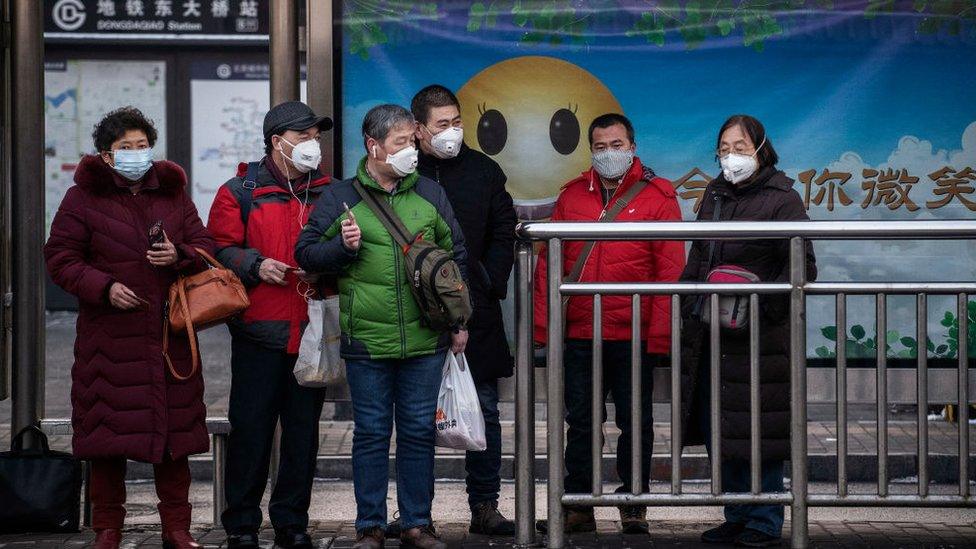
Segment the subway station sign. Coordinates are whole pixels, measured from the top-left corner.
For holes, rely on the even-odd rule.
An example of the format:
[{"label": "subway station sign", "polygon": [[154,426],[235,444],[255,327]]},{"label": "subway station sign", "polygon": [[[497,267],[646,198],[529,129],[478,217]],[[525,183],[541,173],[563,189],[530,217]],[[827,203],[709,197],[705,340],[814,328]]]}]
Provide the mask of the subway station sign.
[{"label": "subway station sign", "polygon": [[145,41],[150,40],[185,40],[247,42],[268,41],[268,0],[45,0],[45,40],[95,40],[100,39]]}]

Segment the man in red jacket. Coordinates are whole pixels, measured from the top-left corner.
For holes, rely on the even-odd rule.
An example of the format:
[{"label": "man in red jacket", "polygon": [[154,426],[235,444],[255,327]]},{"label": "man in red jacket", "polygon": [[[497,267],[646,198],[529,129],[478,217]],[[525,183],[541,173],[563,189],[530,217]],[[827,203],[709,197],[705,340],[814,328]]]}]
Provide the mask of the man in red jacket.
[{"label": "man in red jacket", "polygon": [[[678,221],[682,219],[672,183],[656,175],[636,157],[633,125],[625,116],[613,113],[597,117],[588,128],[593,167],[565,185],[551,217],[552,221],[597,221],[613,210],[618,200],[627,201],[613,221]],[[602,299],[603,378],[604,392],[612,394],[616,412],[615,421],[621,432],[617,447],[617,472],[623,484],[619,492],[630,492],[632,426],[630,420],[632,406],[641,406],[642,487],[648,491],[653,440],[652,419],[652,369],[670,350],[670,301],[668,296],[644,296],[641,300],[641,345],[647,352],[642,359],[641,403],[631,403],[631,367],[632,301],[630,296],[607,296]],[[588,493],[591,489],[592,467],[591,453],[593,298],[584,296],[570,298],[566,314],[566,342],[564,361],[568,431],[566,453],[567,474],[565,485],[566,493]],[[685,249],[681,241],[598,241],[584,258],[585,241],[566,241],[563,245],[563,277],[575,271],[580,261],[582,282],[675,282],[685,266]],[[623,533],[647,533],[646,508],[641,506],[620,507]],[[567,532],[595,531],[593,508],[569,508],[564,527]],[[535,342],[545,344],[547,328],[547,298],[544,291],[534,293]],[[542,250],[535,274],[536,288],[546,288],[546,250]]]}]

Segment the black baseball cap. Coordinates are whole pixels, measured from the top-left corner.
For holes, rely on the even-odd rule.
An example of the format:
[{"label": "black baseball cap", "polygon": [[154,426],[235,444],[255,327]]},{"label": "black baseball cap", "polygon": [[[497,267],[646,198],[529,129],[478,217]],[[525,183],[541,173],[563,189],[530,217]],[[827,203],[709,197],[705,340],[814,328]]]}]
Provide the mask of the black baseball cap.
[{"label": "black baseball cap", "polygon": [[270,109],[264,118],[263,127],[265,142],[270,142],[271,135],[279,135],[288,130],[301,131],[315,126],[321,131],[327,131],[333,128],[333,121],[328,116],[317,116],[308,105],[299,101],[289,101],[277,105]]}]

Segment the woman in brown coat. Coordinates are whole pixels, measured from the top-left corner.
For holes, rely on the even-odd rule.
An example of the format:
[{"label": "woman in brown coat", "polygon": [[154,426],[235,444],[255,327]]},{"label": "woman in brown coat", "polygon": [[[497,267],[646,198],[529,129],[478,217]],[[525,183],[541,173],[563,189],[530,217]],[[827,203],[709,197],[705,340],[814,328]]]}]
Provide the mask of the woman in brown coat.
[{"label": "woman in brown coat", "polygon": [[[68,190],[53,221],[50,236],[44,250],[48,269],[55,283],[80,299],[71,394],[74,455],[91,462],[92,525],[97,534],[95,548],[118,548],[124,517],[126,459],[153,463],[165,548],[198,548],[189,533],[190,517],[188,456],[208,451],[203,379],[199,372],[185,380],[175,377],[165,363],[162,352],[165,303],[169,288],[180,273],[192,273],[206,268],[194,248],[212,252],[213,243],[185,189],[187,175],[173,162],[152,160],[152,148],[158,135],[152,124],[135,108],[125,107],[108,114],[94,127],[93,139],[98,154],[83,157],[74,175],[75,185]],[[171,333],[168,351],[179,377],[190,375],[192,364],[188,338]]]},{"label": "woman in brown coat", "polygon": [[[701,317],[709,302],[691,295],[682,302],[682,392],[684,445],[707,444],[711,459],[721,459],[723,492],[747,492],[750,486],[749,344],[747,335],[722,330],[721,341],[720,406],[721,456],[713,455],[710,445],[709,325]],[[803,203],[793,186],[793,181],[775,167],[779,159],[761,123],[749,115],[736,115],[727,120],[718,134],[716,153],[721,162],[723,172],[706,187],[697,220],[799,221],[808,219]],[[760,299],[760,330],[761,472],[762,492],[783,492],[783,462],[790,456],[790,385],[788,303],[785,295]],[[703,282],[716,266],[731,266],[751,273],[762,282],[784,282],[789,280],[789,245],[787,240],[695,241],[680,281]],[[760,547],[779,544],[783,522],[782,505],[730,505],[725,507],[726,523],[703,534],[702,541]],[[817,278],[813,247],[807,242],[806,255],[807,280]]]}]

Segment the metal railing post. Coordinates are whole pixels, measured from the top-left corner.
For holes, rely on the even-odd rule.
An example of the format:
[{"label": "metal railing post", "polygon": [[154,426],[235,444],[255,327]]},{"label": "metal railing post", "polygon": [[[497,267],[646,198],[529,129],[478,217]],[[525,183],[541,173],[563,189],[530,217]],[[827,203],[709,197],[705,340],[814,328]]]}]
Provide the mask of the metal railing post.
[{"label": "metal railing post", "polygon": [[563,327],[562,300],[559,287],[562,280],[562,240],[555,238],[548,241],[548,267],[547,280],[548,314],[547,364],[548,397],[547,401],[548,449],[548,548],[559,549],[565,545],[564,520],[564,512],[562,501],[564,490],[564,425],[565,417],[563,362]]},{"label": "metal railing post", "polygon": [[925,294],[917,294],[916,326],[917,330],[917,428],[918,493],[921,498],[928,495],[929,486],[928,465],[928,374],[927,321],[927,298]]},{"label": "metal railing post", "polygon": [[300,80],[297,5],[293,0],[270,0],[270,78],[271,82],[270,99],[270,107],[286,101],[295,101],[300,99],[299,78]]},{"label": "metal railing post", "polygon": [[44,3],[31,0],[13,0],[11,16],[11,89],[13,103],[11,118],[11,182],[10,203],[14,205],[10,223],[17,233],[12,242],[12,410],[11,419],[12,435],[31,425],[38,425],[44,409],[45,335],[44,302],[45,286],[42,248],[45,238],[45,189],[44,152],[45,146],[43,44]]},{"label": "metal railing post", "polygon": [[791,537],[792,547],[796,549],[805,549],[808,545],[807,482],[807,464],[806,363],[806,326],[804,285],[806,281],[805,241],[798,236],[790,239],[790,283],[792,287],[790,296],[791,412],[791,489],[793,500],[791,511]]},{"label": "metal railing post", "polygon": [[212,485],[213,509],[213,524],[215,528],[220,527],[221,523],[221,517],[226,507],[225,486],[226,480],[225,471],[227,434],[216,433],[212,435],[212,455],[213,481]]},{"label": "metal railing post", "polygon": [[960,293],[958,297],[958,365],[958,408],[957,417],[959,437],[959,495],[967,499],[970,494],[968,467],[969,447],[969,425],[968,368],[968,334],[970,329],[968,319],[968,297],[966,293]]},{"label": "metal railing post", "polygon": [[671,297],[671,431],[671,492],[673,496],[681,493],[682,417],[681,384],[681,297],[674,293]]},{"label": "metal railing post", "polygon": [[535,543],[535,480],[534,473],[535,451],[535,434],[533,338],[532,242],[518,240],[516,246],[515,285],[516,289],[516,394],[515,411],[517,420],[515,424],[515,502],[516,528],[515,543],[519,546],[527,546]]}]

